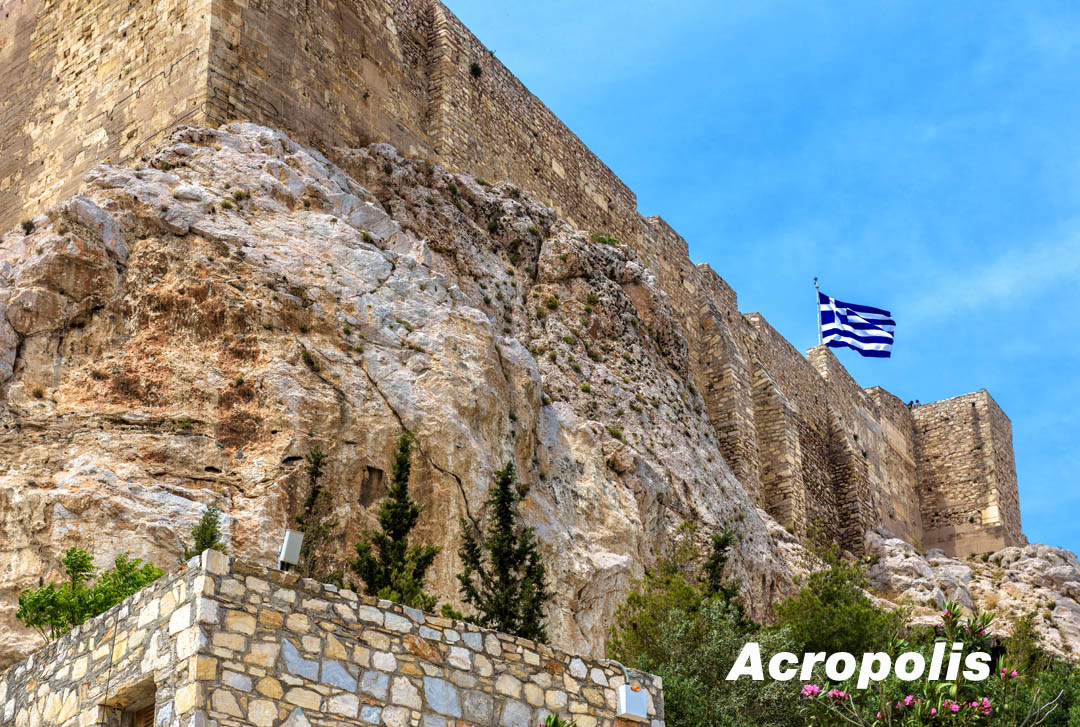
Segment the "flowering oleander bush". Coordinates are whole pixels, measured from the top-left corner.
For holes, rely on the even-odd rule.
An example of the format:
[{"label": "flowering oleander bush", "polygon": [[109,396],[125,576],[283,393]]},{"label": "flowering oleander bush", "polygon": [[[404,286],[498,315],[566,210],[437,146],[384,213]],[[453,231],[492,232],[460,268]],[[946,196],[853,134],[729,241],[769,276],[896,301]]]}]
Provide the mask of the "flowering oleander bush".
[{"label": "flowering oleander bush", "polygon": [[[749,621],[738,602],[738,583],[723,576],[731,535],[715,535],[711,555],[696,550],[693,529],[685,529],[617,611],[607,654],[633,667],[663,676],[667,727],[909,727],[917,725],[988,727],[1080,727],[1080,672],[1074,660],[1053,659],[1039,645],[1035,616],[1012,620],[1012,636],[1003,644],[991,643],[989,633],[994,617],[988,613],[965,614],[957,604],[947,604],[936,627],[905,627],[905,613],[887,614],[867,596],[864,565],[841,558],[836,548],[819,540],[800,591],[776,608],[780,623],[766,627]],[[724,679],[745,644],[757,641],[764,664],[776,653],[885,652],[894,660],[905,652],[919,652],[929,670],[935,643],[946,643],[944,678],[952,643],[963,643],[960,677],[966,667],[963,656],[971,652],[989,653],[998,663],[986,663],[991,673],[984,681],[899,679],[891,668],[886,679],[860,691],[853,682],[828,683],[820,664],[809,681],[754,681],[747,676],[731,682]]]},{"label": "flowering oleander bush", "polygon": [[[836,685],[803,684],[799,692],[803,700],[801,711],[809,725],[856,725],[868,727],[906,727],[918,725],[946,725],[950,727],[980,727],[985,726],[1032,727],[1046,723],[1062,705],[1063,690],[1053,694],[1048,693],[1043,684],[1024,681],[1018,671],[1003,660],[984,681],[969,681],[962,678],[963,667],[953,680],[931,681],[924,675],[912,681],[902,681],[895,674],[866,690],[855,689],[851,681]],[[922,654],[927,665],[931,664],[933,645],[938,642],[963,644],[962,656],[974,652],[990,652],[992,648],[988,633],[994,617],[985,611],[965,617],[957,604],[949,603],[942,612],[935,640],[916,645],[898,641],[888,651],[893,655],[914,650]]]}]

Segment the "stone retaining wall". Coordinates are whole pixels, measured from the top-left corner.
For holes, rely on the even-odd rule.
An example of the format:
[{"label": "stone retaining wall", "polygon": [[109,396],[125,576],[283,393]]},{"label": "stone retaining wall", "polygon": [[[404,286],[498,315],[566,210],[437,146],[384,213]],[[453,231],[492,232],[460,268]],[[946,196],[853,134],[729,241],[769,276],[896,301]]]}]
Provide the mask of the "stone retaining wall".
[{"label": "stone retaining wall", "polygon": [[[574,657],[544,645],[369,598],[280,571],[232,560],[210,550],[181,569],[60,639],[0,675],[0,722],[21,727],[42,724],[91,727],[107,697],[118,726],[136,710],[154,704],[156,727],[242,727],[382,725],[389,727],[531,727],[552,712],[575,720],[580,727],[627,727],[636,723],[615,719],[616,689],[624,680],[620,668]],[[660,677],[630,671],[632,684],[647,691],[651,727],[664,726]]]}]

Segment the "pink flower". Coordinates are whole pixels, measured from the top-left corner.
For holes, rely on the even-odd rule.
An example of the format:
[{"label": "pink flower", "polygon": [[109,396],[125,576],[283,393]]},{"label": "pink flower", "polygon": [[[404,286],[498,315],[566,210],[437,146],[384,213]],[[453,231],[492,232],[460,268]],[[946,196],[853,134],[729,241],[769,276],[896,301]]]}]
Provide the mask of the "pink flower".
[{"label": "pink flower", "polygon": [[931,708],[930,713],[932,715],[936,715],[937,711],[937,709],[935,708]]},{"label": "pink flower", "polygon": [[1018,671],[1014,669],[1014,670],[1010,671],[1012,672],[1008,675],[1011,677],[1017,677],[1018,675]]},{"label": "pink flower", "polygon": [[805,684],[801,690],[801,694],[806,697],[812,699],[816,696],[821,693],[821,689],[818,685],[814,684]]},{"label": "pink flower", "polygon": [[909,694],[905,697],[903,701],[905,706],[911,706],[915,700],[914,696]]}]

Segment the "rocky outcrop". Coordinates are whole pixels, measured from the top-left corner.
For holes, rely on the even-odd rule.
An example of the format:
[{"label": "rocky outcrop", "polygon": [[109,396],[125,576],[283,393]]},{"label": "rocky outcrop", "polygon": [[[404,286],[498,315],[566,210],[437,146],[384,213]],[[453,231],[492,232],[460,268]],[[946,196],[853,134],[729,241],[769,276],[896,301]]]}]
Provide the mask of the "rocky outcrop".
[{"label": "rocky outcrop", "polygon": [[401,156],[386,144],[335,152],[341,166],[267,128],[236,123],[220,130],[181,128],[139,169],[104,165],[90,173],[83,193],[3,236],[0,247],[0,662],[9,664],[39,642],[13,620],[18,590],[58,576],[59,557],[68,546],[88,547],[104,565],[122,550],[169,567],[205,503],[217,500],[225,510],[231,551],[244,559],[273,563],[280,536],[304,497],[303,457],[316,443],[331,455],[326,475],[341,525],[336,557],[344,558],[385,491],[393,445],[405,426],[419,435],[411,488],[424,507],[417,536],[442,547],[431,585],[443,599],[454,600],[459,517],[479,521],[493,472],[511,459],[519,470],[525,520],[538,530],[555,595],[549,630],[556,645],[585,654],[600,653],[613,608],[684,521],[697,523],[701,536],[726,525],[741,533],[730,575],[741,578],[758,616],[789,583],[788,572],[761,516],[725,464],[689,370],[686,342],[653,275],[626,246],[597,243],[509,185],[496,186]]},{"label": "rocky outcrop", "polygon": [[946,600],[958,602],[967,608],[992,611],[997,616],[992,631],[1000,636],[1009,635],[1012,620],[1031,613],[1043,646],[1058,655],[1076,658],[1080,653],[1080,564],[1074,552],[1044,545],[1008,547],[990,555],[962,560],[947,557],[940,549],[920,553],[910,544],[882,529],[866,534],[866,549],[871,565],[868,572],[872,593],[890,602],[911,607],[915,623],[933,624],[939,622],[939,608]]}]

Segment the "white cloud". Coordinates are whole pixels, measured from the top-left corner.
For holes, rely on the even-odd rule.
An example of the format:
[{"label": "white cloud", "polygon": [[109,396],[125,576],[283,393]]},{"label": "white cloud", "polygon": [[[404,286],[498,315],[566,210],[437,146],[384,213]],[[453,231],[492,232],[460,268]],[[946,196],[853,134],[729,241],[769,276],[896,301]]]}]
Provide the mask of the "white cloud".
[{"label": "white cloud", "polygon": [[1027,247],[1021,243],[987,263],[933,276],[918,294],[918,302],[906,311],[906,317],[913,323],[943,315],[960,315],[987,308],[1014,306],[1033,296],[1042,294],[1060,285],[1067,284],[1076,285],[1080,278],[1080,233],[1071,233],[1059,240]]}]

